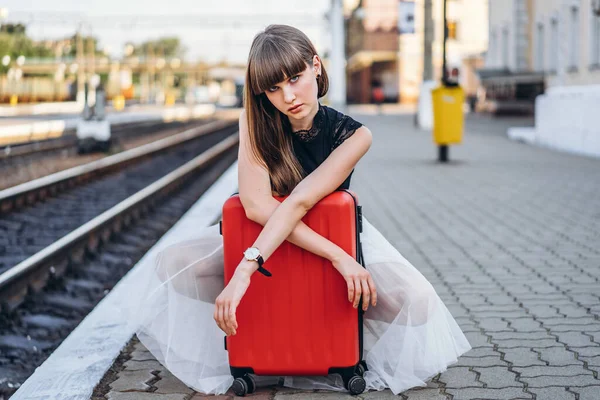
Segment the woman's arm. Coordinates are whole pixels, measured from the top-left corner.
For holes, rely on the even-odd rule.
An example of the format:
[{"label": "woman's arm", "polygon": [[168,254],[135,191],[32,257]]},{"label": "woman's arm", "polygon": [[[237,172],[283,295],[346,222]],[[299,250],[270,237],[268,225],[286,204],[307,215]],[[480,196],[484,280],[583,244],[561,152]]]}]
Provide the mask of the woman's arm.
[{"label": "woman's arm", "polygon": [[[370,131],[363,125],[353,135],[333,151],[319,167],[300,182],[292,192],[271,214],[253,246],[258,247],[264,259],[268,259],[279,246],[295,229],[301,222],[302,217],[320,200],[338,188],[349,175],[356,164],[369,148],[372,140]],[[238,306],[250,283],[250,277],[258,268],[257,262],[243,259],[237,267],[233,276],[215,302],[214,318],[220,328],[228,335],[235,335],[238,327],[235,315]],[[247,214],[250,218],[260,218],[258,202],[265,204],[274,204],[271,195],[270,184],[264,184],[269,181],[263,178],[259,184],[246,178],[259,176],[268,172],[255,163],[243,158],[251,156],[249,152],[240,150],[239,171],[241,199]],[[348,286],[348,298],[356,309],[363,294],[363,310],[366,310],[369,304],[376,305],[377,295],[375,286],[369,272],[363,268],[351,257],[342,251],[340,259],[333,264],[344,278]],[[314,247],[315,253],[319,254],[319,243],[334,245],[311,230],[314,240],[308,239],[308,247]],[[240,120],[240,149],[248,149],[247,136],[242,140],[242,126],[246,119],[243,114]],[[262,218],[266,220],[266,212]]]},{"label": "woman's arm", "polygon": [[[269,175],[267,169],[254,160],[251,153],[245,111],[243,111],[240,120],[239,128],[240,142],[238,156],[238,177],[239,195],[247,217],[265,227],[267,222],[281,203],[272,197]],[[290,242],[308,251],[334,262],[338,260],[346,254],[340,247],[314,231],[300,220],[286,239]]]},{"label": "woman's arm", "polygon": [[[293,229],[291,233],[286,240],[310,252],[327,259],[332,262],[336,262],[347,253],[334,243],[316,232],[303,222],[299,221]],[[254,212],[251,219],[264,227],[272,216],[281,203],[273,197],[264,200],[262,204]]]},{"label": "woman's arm", "polygon": [[[325,161],[314,171],[300,182],[288,197],[278,206],[269,219],[253,245],[259,249],[264,259],[267,260],[285,239],[290,235],[297,224],[312,207],[325,196],[333,192],[344,182],[360,159],[368,150],[372,141],[371,132],[363,126],[329,155]],[[258,267],[257,263],[251,262],[248,268],[253,273]]]}]

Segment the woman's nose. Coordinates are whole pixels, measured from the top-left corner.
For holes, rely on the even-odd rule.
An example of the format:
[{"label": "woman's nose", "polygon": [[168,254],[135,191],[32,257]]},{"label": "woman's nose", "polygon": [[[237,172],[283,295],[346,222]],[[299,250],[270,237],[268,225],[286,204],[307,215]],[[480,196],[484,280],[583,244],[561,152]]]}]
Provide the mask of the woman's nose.
[{"label": "woman's nose", "polygon": [[292,103],[295,99],[296,97],[293,89],[289,86],[283,88],[284,96],[284,101],[287,103]]}]

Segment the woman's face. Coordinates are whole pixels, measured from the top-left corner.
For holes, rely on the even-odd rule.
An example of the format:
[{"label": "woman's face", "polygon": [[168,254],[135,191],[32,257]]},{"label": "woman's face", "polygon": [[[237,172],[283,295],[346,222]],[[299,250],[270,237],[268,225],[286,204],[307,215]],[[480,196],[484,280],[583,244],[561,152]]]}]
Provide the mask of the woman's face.
[{"label": "woman's face", "polygon": [[274,85],[265,91],[267,97],[272,104],[282,113],[288,116],[290,120],[301,120],[309,116],[314,116],[314,110],[318,108],[318,84],[316,78],[321,72],[321,66],[319,58],[315,54],[312,66],[306,65],[306,69],[297,75],[291,77],[287,77],[285,80]]}]

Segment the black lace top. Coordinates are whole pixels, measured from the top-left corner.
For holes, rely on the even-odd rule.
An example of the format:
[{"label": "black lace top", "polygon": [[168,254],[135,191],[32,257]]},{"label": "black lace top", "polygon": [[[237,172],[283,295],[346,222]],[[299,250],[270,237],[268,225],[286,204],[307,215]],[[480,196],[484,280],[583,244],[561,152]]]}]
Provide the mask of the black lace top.
[{"label": "black lace top", "polygon": [[[308,130],[290,132],[293,137],[293,146],[295,154],[307,175],[314,171],[334,150],[348,138],[353,135],[356,130],[362,126],[361,123],[327,106],[320,105],[313,122],[313,126]],[[346,179],[338,189],[349,189],[352,171]]]}]

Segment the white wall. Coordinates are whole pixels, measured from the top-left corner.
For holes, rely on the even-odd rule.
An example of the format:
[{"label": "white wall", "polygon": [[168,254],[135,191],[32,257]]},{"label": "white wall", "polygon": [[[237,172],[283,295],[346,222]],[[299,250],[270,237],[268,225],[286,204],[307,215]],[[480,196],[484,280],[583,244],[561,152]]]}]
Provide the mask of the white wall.
[{"label": "white wall", "polygon": [[[549,87],[594,84],[600,84],[600,69],[591,67],[593,16],[591,12],[591,0],[534,0],[535,18],[536,23],[544,23],[546,38],[545,43],[544,60],[545,70],[548,74],[547,83]],[[575,30],[576,34],[576,69],[572,68],[571,57],[572,46],[571,9],[574,6],[578,7],[578,24]],[[559,43],[557,47],[553,47],[554,43],[551,38],[550,22],[553,18],[558,20]],[[552,57],[556,57],[557,65],[556,71],[551,71]],[[533,57],[537,56],[534,50]]]},{"label": "white wall", "polygon": [[515,24],[514,18],[515,12],[515,0],[489,0],[489,11],[488,9],[490,46],[489,45],[486,61],[486,68],[501,68],[505,67],[511,70],[517,70],[517,65],[516,61]]}]

